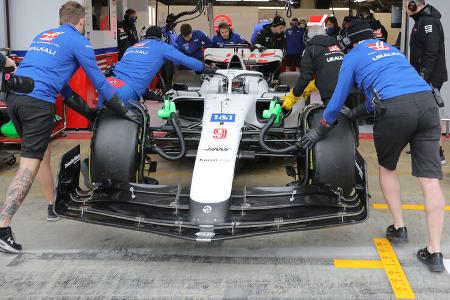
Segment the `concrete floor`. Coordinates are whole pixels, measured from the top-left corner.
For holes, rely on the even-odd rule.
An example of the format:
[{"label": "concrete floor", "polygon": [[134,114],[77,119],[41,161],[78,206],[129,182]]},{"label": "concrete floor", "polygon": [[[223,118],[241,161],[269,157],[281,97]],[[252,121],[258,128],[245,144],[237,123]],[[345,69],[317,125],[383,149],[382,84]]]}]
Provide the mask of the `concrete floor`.
[{"label": "concrete floor", "polygon": [[[25,251],[19,255],[0,254],[0,299],[146,299],[153,298],[198,299],[256,299],[395,299],[384,269],[339,269],[334,267],[332,259],[380,259],[373,242],[373,238],[384,237],[384,229],[392,222],[388,211],[371,209],[369,220],[362,224],[304,232],[297,232],[228,241],[220,245],[199,244],[150,234],[105,227],[67,220],[51,223],[46,222],[46,204],[39,189],[35,184],[12,224],[17,240],[23,244]],[[418,248],[426,245],[426,231],[423,211],[405,211],[410,237],[409,244],[393,246],[417,299],[450,299],[450,275],[446,272],[442,274],[432,274],[416,260],[415,255]],[[236,184],[278,185],[288,182],[282,162],[275,161],[264,165],[250,166],[236,178]],[[399,164],[399,172],[403,189],[404,203],[418,204],[423,202],[418,182],[410,176],[410,158],[404,153]],[[361,141],[360,151],[368,162],[370,192],[372,196],[371,203],[383,203],[379,187],[374,147],[372,141]],[[190,163],[176,164],[161,162],[156,177],[162,183],[190,183]],[[81,142],[83,154],[87,154],[89,142],[85,141],[57,140],[52,143],[53,151],[52,167],[55,171],[61,154]],[[17,170],[17,164],[11,167],[3,166],[0,171],[0,188],[2,201],[8,185]],[[447,222],[443,237],[443,253],[450,259],[450,228]],[[442,182],[448,200],[450,197],[450,176],[447,164],[444,168],[445,178]],[[450,141],[444,141],[444,147],[450,156]]]}]

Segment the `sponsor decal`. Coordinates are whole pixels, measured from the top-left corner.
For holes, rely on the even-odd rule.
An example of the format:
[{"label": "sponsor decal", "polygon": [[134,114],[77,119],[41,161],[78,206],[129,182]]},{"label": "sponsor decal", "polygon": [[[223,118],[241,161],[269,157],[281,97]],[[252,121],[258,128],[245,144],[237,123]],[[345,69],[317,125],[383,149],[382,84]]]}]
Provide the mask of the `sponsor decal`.
[{"label": "sponsor decal", "polygon": [[51,55],[55,55],[56,54],[56,50],[53,50],[47,47],[32,46],[27,50],[32,51],[45,52]]},{"label": "sponsor decal", "polygon": [[335,45],[328,47],[328,50],[331,52],[341,52],[341,48],[340,50],[339,46]]},{"label": "sponsor decal", "polygon": [[43,34],[39,39],[42,41],[52,41],[58,36],[64,33],[65,32],[47,32]]},{"label": "sponsor decal", "polygon": [[138,47],[139,48],[147,46],[146,45],[142,43],[137,43],[132,47]]},{"label": "sponsor decal", "polygon": [[130,54],[136,54],[147,55],[148,53],[148,51],[141,50],[137,50],[129,49],[131,50],[127,50],[125,54],[125,55]]},{"label": "sponsor decal", "polygon": [[227,135],[227,129],[225,128],[216,128],[215,130],[214,128],[213,135],[213,139],[226,139]]},{"label": "sponsor decal", "polygon": [[70,161],[65,164],[65,167],[66,169],[70,166],[80,161],[80,154],[77,155],[70,160]]},{"label": "sponsor decal", "polygon": [[223,147],[208,147],[210,148],[205,148],[202,150],[209,152],[226,152],[230,150],[231,150],[231,148]]},{"label": "sponsor decal", "polygon": [[229,114],[213,113],[211,117],[211,122],[227,122],[234,123],[236,119],[236,114]]},{"label": "sponsor decal", "polygon": [[434,32],[433,31],[433,26],[431,25],[427,25],[424,27],[425,31],[426,34]]},{"label": "sponsor decal", "polygon": [[212,212],[212,207],[208,205],[206,206],[204,206],[202,210],[205,214],[208,214]]},{"label": "sponsor decal", "polygon": [[130,187],[130,190],[132,199],[135,199],[136,197],[134,191],[134,187]]},{"label": "sponsor decal", "polygon": [[199,161],[202,162],[208,162],[212,163],[217,162],[229,162],[232,160],[228,159],[224,159],[212,158],[200,158]]},{"label": "sponsor decal", "polygon": [[344,59],[343,56],[336,56],[332,57],[328,57],[327,59],[327,63],[328,62],[340,61]]},{"label": "sponsor decal", "polygon": [[377,42],[373,44],[369,44],[368,47],[374,50],[378,51],[387,50],[391,50],[391,48],[385,45],[384,42],[380,41],[378,42]]},{"label": "sponsor decal", "polygon": [[210,239],[214,237],[215,235],[215,233],[213,232],[198,232],[195,234],[198,238],[203,239]]},{"label": "sponsor decal", "polygon": [[405,56],[400,52],[392,52],[388,53],[385,53],[377,55],[371,59],[374,60],[372,61],[376,61],[379,60],[383,58],[397,56]]}]

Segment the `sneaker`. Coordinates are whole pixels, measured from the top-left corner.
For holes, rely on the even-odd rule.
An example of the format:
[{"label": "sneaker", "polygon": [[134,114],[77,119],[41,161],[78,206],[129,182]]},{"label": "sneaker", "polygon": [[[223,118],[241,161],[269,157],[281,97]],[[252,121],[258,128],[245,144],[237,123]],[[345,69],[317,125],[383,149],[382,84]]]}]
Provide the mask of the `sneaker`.
[{"label": "sneaker", "polygon": [[394,225],[391,225],[387,228],[386,233],[386,237],[389,241],[399,243],[408,242],[407,229],[406,227],[401,227],[397,229],[395,229]]},{"label": "sneaker", "polygon": [[442,253],[435,253],[431,254],[427,249],[427,247],[423,249],[418,250],[417,255],[418,260],[428,266],[430,271],[435,272],[443,272],[445,269],[443,262],[443,257]]},{"label": "sneaker", "polygon": [[22,250],[22,246],[21,245],[16,243],[14,237],[14,236],[11,230],[11,227],[8,227],[4,228],[0,228],[0,249],[6,252],[11,253],[18,253]]},{"label": "sneaker", "polygon": [[56,213],[54,211],[54,205],[48,205],[48,212],[47,221],[53,222],[57,222],[56,221],[60,220],[60,217],[56,215]]},{"label": "sneaker", "polygon": [[443,149],[442,148],[441,146],[439,151],[440,153],[441,165],[443,165],[447,163],[446,160]]}]

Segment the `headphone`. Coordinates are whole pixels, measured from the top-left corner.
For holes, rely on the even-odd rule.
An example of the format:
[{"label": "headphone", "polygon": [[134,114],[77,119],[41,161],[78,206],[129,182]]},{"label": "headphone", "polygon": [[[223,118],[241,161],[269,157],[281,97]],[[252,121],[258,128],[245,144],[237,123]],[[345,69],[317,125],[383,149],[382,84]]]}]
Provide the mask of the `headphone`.
[{"label": "headphone", "polygon": [[417,5],[416,1],[412,0],[414,1],[410,1],[408,4],[408,9],[413,12],[416,12],[417,10]]},{"label": "headphone", "polygon": [[233,33],[231,26],[227,23],[225,22],[221,22],[218,27],[218,30],[216,31],[217,35],[221,36],[220,35],[220,29],[222,28],[226,28],[230,31],[229,32],[230,37]]}]

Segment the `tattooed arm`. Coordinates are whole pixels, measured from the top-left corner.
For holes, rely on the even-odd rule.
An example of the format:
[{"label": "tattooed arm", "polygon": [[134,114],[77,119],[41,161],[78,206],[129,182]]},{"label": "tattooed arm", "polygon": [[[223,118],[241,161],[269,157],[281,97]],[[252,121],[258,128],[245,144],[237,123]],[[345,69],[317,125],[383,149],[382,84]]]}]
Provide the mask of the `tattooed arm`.
[{"label": "tattooed arm", "polygon": [[24,168],[20,167],[18,172],[9,187],[6,196],[6,200],[0,212],[0,227],[5,227],[9,226],[12,218],[27,195],[31,187],[36,173],[36,168],[34,171],[28,168]]}]

